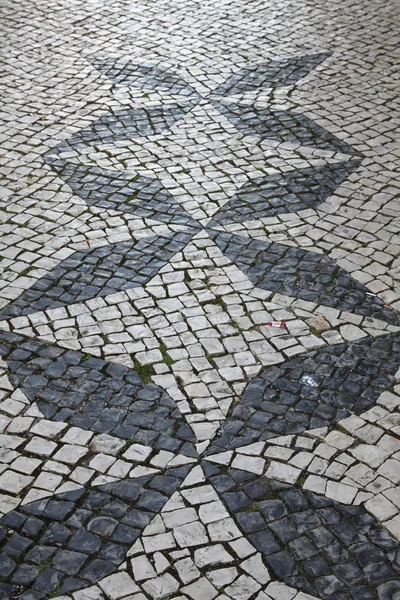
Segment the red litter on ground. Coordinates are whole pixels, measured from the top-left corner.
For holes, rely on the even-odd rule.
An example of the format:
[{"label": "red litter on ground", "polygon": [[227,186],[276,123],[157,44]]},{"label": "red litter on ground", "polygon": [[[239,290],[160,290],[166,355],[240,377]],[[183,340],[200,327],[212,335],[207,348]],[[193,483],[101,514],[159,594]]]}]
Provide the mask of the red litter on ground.
[{"label": "red litter on ground", "polygon": [[271,321],[266,324],[267,326],[276,327],[274,328],[286,327],[286,323],[284,322],[276,321]]}]

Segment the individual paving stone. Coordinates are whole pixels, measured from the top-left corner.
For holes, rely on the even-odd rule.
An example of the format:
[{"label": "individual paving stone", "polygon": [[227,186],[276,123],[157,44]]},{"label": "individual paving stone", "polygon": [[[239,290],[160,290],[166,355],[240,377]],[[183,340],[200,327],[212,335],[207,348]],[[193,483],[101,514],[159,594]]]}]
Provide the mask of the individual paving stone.
[{"label": "individual paving stone", "polygon": [[107,595],[111,600],[117,600],[135,592],[140,592],[138,587],[131,578],[128,573],[122,572],[108,577],[100,582],[100,587]]},{"label": "individual paving stone", "polygon": [[188,585],[182,588],[182,592],[186,594],[193,600],[212,600],[218,595],[218,591],[214,587],[208,580],[207,578],[203,577],[195,582]]},{"label": "individual paving stone", "polygon": [[337,309],[383,320],[393,324],[400,325],[400,318],[397,312],[385,307],[384,303],[377,297],[369,294],[368,289],[356,280],[346,271],[338,266],[329,258],[321,254],[279,244],[255,240],[231,234],[209,230],[209,235],[227,257],[241,270],[246,274],[255,286],[274,292],[307,301],[319,303]]},{"label": "individual paving stone", "polygon": [[[111,483],[87,490],[83,487],[66,493],[56,494],[53,498],[27,504],[0,519],[0,563],[4,573],[15,585],[12,589],[16,592],[18,582],[19,593],[32,588],[49,594],[60,588],[61,593],[72,591],[70,578],[74,579],[74,589],[82,588],[101,580],[117,570],[124,560],[129,549],[148,523],[162,507],[184,479],[191,467],[164,471],[170,485],[167,495],[163,492],[157,491],[158,503],[155,508],[144,498],[154,488],[160,491],[160,476],[155,475]],[[26,524],[33,516],[43,524],[39,532],[34,527],[29,533]],[[119,579],[110,579],[110,585],[104,583],[104,589],[111,589],[111,584],[117,586]],[[139,515],[144,500],[144,519],[134,518],[135,514]],[[138,589],[132,582],[132,593]],[[12,524],[13,533],[6,534]],[[117,516],[118,520],[111,518],[110,514]],[[58,519],[63,523],[56,523],[53,519]],[[26,553],[33,543],[34,547]]]},{"label": "individual paving stone", "polygon": [[[336,590],[343,593],[345,599],[352,598],[352,591],[356,585],[365,588],[365,597],[375,598],[377,587],[388,580],[398,581],[400,567],[395,557],[400,548],[400,544],[378,525],[374,518],[369,515],[363,506],[349,507],[293,486],[253,476],[248,477],[244,480],[235,477],[238,472],[231,470],[231,489],[220,493],[220,497],[226,504],[235,520],[250,543],[263,554],[271,577],[319,598],[331,599]],[[207,481],[218,488],[220,479],[225,476],[218,467],[213,467]],[[247,501],[247,505],[242,499],[242,506],[232,507],[232,497],[239,492]],[[256,571],[249,574],[257,579]]]},{"label": "individual paving stone", "polygon": [[[14,386],[24,392],[31,402],[36,402],[40,412],[52,421],[68,423],[81,429],[103,434],[98,441],[92,442],[93,450],[107,455],[113,454],[125,446],[118,437],[135,443],[125,455],[132,460],[143,462],[151,453],[152,449],[179,451],[190,456],[198,456],[193,446],[197,439],[185,424],[175,402],[157,384],[143,384],[138,373],[126,367],[95,358],[90,358],[82,353],[54,347],[43,342],[30,340],[12,333],[0,332],[0,354],[8,363],[10,370],[10,378]],[[61,460],[69,461],[72,455],[79,457],[87,453],[87,447],[66,445],[57,452],[62,453]],[[53,444],[52,451],[56,448],[56,444],[45,440],[36,441],[37,452],[32,443],[39,438],[33,438],[27,448],[31,451],[39,454],[46,445]],[[18,474],[18,481],[28,484],[32,478]],[[22,351],[21,360],[16,360],[17,351]],[[10,475],[2,474],[0,478],[9,480]],[[114,462],[114,458],[106,456],[107,461]],[[62,381],[58,375],[62,371]]]},{"label": "individual paving stone", "polygon": [[106,209],[119,210],[132,214],[138,217],[147,218],[163,222],[199,228],[197,224],[174,200],[172,195],[165,189],[160,181],[147,177],[133,176],[124,172],[107,170],[92,166],[77,165],[64,160],[55,159],[47,156],[46,161],[57,174],[70,186],[74,193],[84,199],[88,205]]},{"label": "individual paving stone", "polygon": [[168,573],[166,573],[154,579],[148,580],[143,585],[144,590],[155,600],[167,597],[179,589],[179,583],[173,576]]},{"label": "individual paving stone", "polygon": [[56,569],[66,572],[69,575],[75,575],[80,569],[87,559],[87,555],[82,553],[69,551],[67,550],[63,550],[58,552],[53,559],[53,564]]},{"label": "individual paving stone", "polygon": [[275,60],[252,67],[243,69],[234,74],[222,84],[213,91],[212,95],[235,95],[250,91],[259,91],[264,87],[281,87],[295,84],[298,80],[304,77],[312,70],[330,56],[329,52],[319,54],[292,58],[281,60]]},{"label": "individual paving stone", "polygon": [[80,302],[140,286],[148,281],[178,252],[191,240],[196,230],[146,238],[138,242],[121,242],[85,251],[76,252],[39,280],[19,298],[5,307],[0,313],[1,318],[23,315],[38,311],[64,306],[76,302]]},{"label": "individual paving stone", "polygon": [[242,575],[230,586],[225,591],[234,598],[247,598],[254,594],[261,589],[261,585],[252,578],[246,575]]},{"label": "individual paving stone", "polygon": [[26,487],[33,481],[33,477],[26,476],[11,470],[8,470],[0,475],[0,489],[2,492],[6,491],[19,494]]},{"label": "individual paving stone", "polygon": [[148,89],[160,90],[168,92],[172,94],[189,95],[197,95],[197,92],[190,86],[178,75],[174,72],[158,66],[139,64],[129,61],[109,57],[107,58],[93,58],[89,59],[90,63],[103,74],[114,82],[120,84]]},{"label": "individual paving stone", "polygon": [[[360,414],[374,406],[381,393],[392,386],[400,363],[400,342],[399,334],[392,334],[375,339],[369,338],[347,344],[340,344],[314,351],[290,360],[283,364],[269,367],[247,385],[241,401],[234,408],[230,417],[222,424],[220,434],[207,451],[208,455],[248,444],[256,440],[265,440],[275,437],[301,433],[307,430],[321,427],[338,422],[351,414]],[[309,385],[310,378],[318,385]]]},{"label": "individual paving stone", "polygon": [[314,147],[319,149],[339,152],[345,154],[361,156],[360,154],[343,141],[304,115],[288,111],[259,108],[238,103],[223,103],[217,100],[213,100],[214,106],[241,132],[246,135],[258,135],[265,139],[270,139],[286,143],[294,143]]},{"label": "individual paving stone", "polygon": [[201,523],[196,522],[183,525],[174,529],[174,536],[177,542],[180,547],[184,548],[197,545],[203,543],[207,543],[208,539],[204,526]]},{"label": "individual paving stone", "polygon": [[131,564],[134,576],[136,581],[139,581],[149,579],[157,575],[153,567],[150,562],[144,554],[140,556],[136,557],[131,560]]},{"label": "individual paving stone", "polygon": [[348,161],[276,175],[272,175],[253,179],[242,187],[232,199],[228,202],[215,214],[208,226],[210,227],[220,224],[241,223],[247,220],[253,220],[317,207],[329,197],[343,181],[353,173],[360,166],[360,161],[350,160]]},{"label": "individual paving stone", "polygon": [[215,565],[228,563],[232,563],[233,559],[231,555],[227,552],[221,544],[218,544],[206,547],[205,547],[195,551],[194,558],[195,564],[200,568],[211,565]]}]

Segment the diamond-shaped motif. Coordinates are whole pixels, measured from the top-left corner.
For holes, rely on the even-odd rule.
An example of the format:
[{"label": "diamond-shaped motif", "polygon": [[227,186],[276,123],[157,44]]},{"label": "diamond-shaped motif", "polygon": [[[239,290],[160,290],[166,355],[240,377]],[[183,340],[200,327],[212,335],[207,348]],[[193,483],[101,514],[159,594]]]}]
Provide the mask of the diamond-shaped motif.
[{"label": "diamond-shaped motif", "polygon": [[361,161],[351,160],[330,165],[290,172],[286,174],[272,175],[255,179],[245,184],[230,201],[225,204],[213,217],[212,224],[222,224],[242,222],[292,212],[296,212],[309,208],[316,208],[330,196],[358,167]]},{"label": "diamond-shaped motif", "polygon": [[[69,138],[43,153],[47,175],[52,171],[48,197],[33,184],[31,191],[46,207],[48,223],[31,199],[15,202],[3,230],[8,238],[22,239],[15,255],[7,254],[3,266],[12,301],[0,311],[4,330],[0,337],[0,598],[28,600],[51,598],[169,598],[253,600],[300,600],[317,596],[323,600],[395,600],[399,591],[398,497],[399,413],[397,374],[400,361],[398,313],[365,286],[392,302],[388,284],[372,279],[389,260],[379,242],[370,243],[368,228],[328,255],[334,243],[317,240],[313,251],[291,246],[290,236],[282,243],[258,240],[254,222],[272,223],[279,233],[293,218],[294,227],[318,227],[323,203],[338,190],[332,211],[353,188],[354,176],[341,195],[340,186],[361,167],[363,155],[348,143],[335,124],[330,132],[301,111],[289,89],[332,55],[328,52],[267,61],[263,53],[248,65],[238,51],[236,68],[216,69],[215,56],[204,54],[202,61],[186,61],[185,36],[179,37],[174,8],[166,21],[182,48],[182,70],[163,66],[164,38],[152,52],[139,23],[134,28],[145,64],[125,53],[123,58],[109,57],[102,51],[89,62],[110,81],[101,80],[113,100],[96,104],[106,114],[83,112],[86,124]],[[369,210],[356,195],[344,206],[350,216],[326,215],[326,231],[348,220],[369,222]],[[65,218],[49,244],[53,211],[59,202],[65,204]],[[205,29],[221,56],[226,58],[212,21]],[[25,212],[38,217],[36,239],[25,224]],[[391,207],[376,225],[388,227],[393,212]],[[354,265],[347,258],[347,249],[361,248]],[[155,15],[153,33],[166,15]],[[72,201],[68,188],[85,202]],[[190,39],[194,23],[188,15]],[[342,130],[358,131],[355,124]]]},{"label": "diamond-shaped motif", "polygon": [[225,233],[210,231],[210,236],[226,256],[245,273],[256,286],[279,293],[332,307],[342,311],[346,311],[383,320],[393,324],[400,324],[398,313],[388,308],[379,298],[369,293],[367,288],[358,282],[346,271],[338,266],[325,255],[276,243],[270,243]]}]

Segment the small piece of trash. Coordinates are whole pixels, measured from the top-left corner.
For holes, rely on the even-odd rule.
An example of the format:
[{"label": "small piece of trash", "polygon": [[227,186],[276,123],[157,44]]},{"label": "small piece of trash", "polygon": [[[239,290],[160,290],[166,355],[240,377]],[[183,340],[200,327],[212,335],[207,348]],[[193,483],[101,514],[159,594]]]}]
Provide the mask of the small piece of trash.
[{"label": "small piece of trash", "polygon": [[276,321],[272,321],[265,324],[268,326],[278,328],[282,327],[286,327],[286,323],[284,322]]},{"label": "small piece of trash", "polygon": [[318,387],[318,384],[311,375],[305,375],[301,378],[301,382],[309,386],[314,387]]},{"label": "small piece of trash", "polygon": [[384,308],[391,310],[393,310],[393,307],[389,305],[384,305]]},{"label": "small piece of trash", "polygon": [[45,120],[45,116],[43,114],[41,117],[41,120]]}]

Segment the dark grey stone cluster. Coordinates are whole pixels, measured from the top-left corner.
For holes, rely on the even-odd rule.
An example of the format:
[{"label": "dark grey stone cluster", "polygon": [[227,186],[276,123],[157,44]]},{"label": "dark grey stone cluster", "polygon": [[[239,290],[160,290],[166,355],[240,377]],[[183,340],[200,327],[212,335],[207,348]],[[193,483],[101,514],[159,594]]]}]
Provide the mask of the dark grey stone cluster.
[{"label": "dark grey stone cluster", "polygon": [[284,484],[232,469],[225,474],[217,466],[209,464],[207,469],[210,482],[219,493],[239,527],[250,541],[264,556],[275,577],[289,585],[326,600],[376,600],[378,592],[379,600],[394,600],[400,592],[400,543],[378,526],[375,520],[362,506],[343,506],[336,502],[290,485]]},{"label": "dark grey stone cluster", "polygon": [[137,64],[131,61],[124,60],[113,58],[92,58],[90,61],[93,66],[109,79],[115,83],[128,86],[138,87],[145,90],[161,90],[173,94],[198,96],[198,93],[190,86],[178,75],[172,71],[152,65]]},{"label": "dark grey stone cluster", "polygon": [[0,599],[7,600],[17,598],[24,600],[45,600],[56,590],[62,594],[87,587],[116,571],[123,562],[129,549],[145,527],[161,509],[189,472],[190,466],[167,470],[163,473],[108,484],[90,489],[83,488],[61,494],[55,494],[52,498],[30,503],[4,516],[0,521],[0,574],[7,582],[0,582]]},{"label": "dark grey stone cluster", "polygon": [[319,54],[278,60],[273,60],[267,63],[263,63],[254,67],[242,69],[238,72],[234,74],[213,91],[213,96],[219,95],[224,96],[240,94],[247,92],[259,91],[264,88],[276,88],[293,85],[302,78],[307,75],[321,63],[331,55],[328,52]]},{"label": "dark grey stone cluster", "polygon": [[255,286],[304,300],[322,304],[343,311],[352,312],[367,317],[373,317],[397,325],[400,321],[398,313],[386,307],[379,298],[369,293],[367,288],[356,280],[347,272],[325,255],[276,243],[271,243],[222,232],[210,231],[210,236],[229,259],[246,274]]},{"label": "dark grey stone cluster", "polygon": [[263,138],[275,140],[284,143],[295,143],[316,148],[358,156],[362,156],[345,142],[315,123],[306,116],[292,112],[267,108],[259,108],[245,104],[230,102],[222,102],[217,99],[212,102],[224,116],[241,132],[246,135],[257,135]]},{"label": "dark grey stone cluster", "polygon": [[215,224],[238,223],[250,220],[278,215],[317,207],[323,202],[360,166],[360,160],[351,160],[314,168],[308,168],[292,172],[256,178],[245,184],[230,201],[225,204],[213,217],[212,221],[209,225]]},{"label": "dark grey stone cluster", "polygon": [[135,108],[118,111],[114,113],[104,115],[72,136],[58,147],[58,151],[94,144],[106,144],[137,137],[159,134],[169,128],[196,105],[186,100],[183,104],[169,104],[145,108]]},{"label": "dark grey stone cluster", "polygon": [[301,433],[309,429],[324,427],[345,418],[351,414],[360,414],[373,407],[381,393],[391,387],[400,362],[400,334],[393,334],[376,339],[370,338],[347,344],[340,344],[314,351],[295,358],[283,364],[269,367],[248,384],[241,401],[233,410],[231,416],[222,424],[220,438],[216,439],[208,452],[215,453],[225,449],[239,447],[258,440],[265,440],[278,436]]},{"label": "dark grey stone cluster", "polygon": [[51,157],[46,157],[46,161],[57,174],[70,186],[74,193],[86,201],[88,205],[106,209],[117,210],[143,218],[152,219],[165,223],[185,226],[200,229],[199,225],[192,219],[188,215],[165,188],[159,180],[146,177],[137,176],[133,177],[125,172],[107,170],[92,166],[79,165]]},{"label": "dark grey stone cluster", "polygon": [[0,332],[0,355],[7,363],[10,373],[10,380],[15,387],[21,389],[31,402],[35,402],[45,418],[60,422],[65,422],[89,431],[109,434],[160,450],[167,450],[197,457],[193,444],[197,441],[191,429],[184,421],[175,403],[164,390],[152,383],[144,384],[137,372],[122,365],[115,364],[77,352],[49,345],[41,341],[27,339],[11,333]]},{"label": "dark grey stone cluster", "polygon": [[68,305],[75,302],[83,302],[92,298],[104,296],[143,285],[156,275],[161,268],[178,252],[186,246],[197,231],[192,229],[186,232],[173,233],[163,236],[151,236],[138,241],[120,242],[94,249],[78,251],[63,261],[54,269],[35,283],[16,300],[0,311],[0,317],[10,317],[28,314],[37,311]]}]

